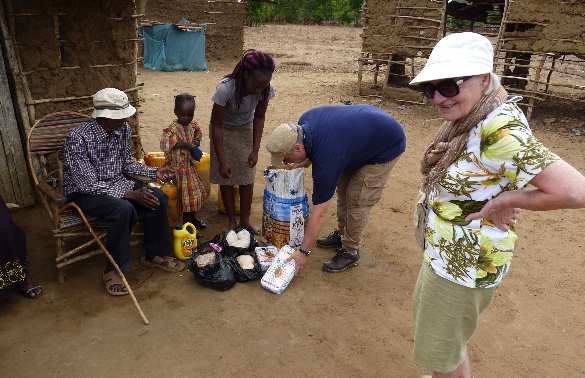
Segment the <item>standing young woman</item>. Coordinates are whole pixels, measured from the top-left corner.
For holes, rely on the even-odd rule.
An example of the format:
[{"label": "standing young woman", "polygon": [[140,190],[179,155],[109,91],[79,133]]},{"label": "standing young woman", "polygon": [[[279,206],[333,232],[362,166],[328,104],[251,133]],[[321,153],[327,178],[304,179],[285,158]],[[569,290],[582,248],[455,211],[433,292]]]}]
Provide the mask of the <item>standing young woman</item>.
[{"label": "standing young woman", "polygon": [[[526,118],[516,103],[517,99],[509,96],[493,72],[493,47],[488,39],[476,33],[455,33],[443,38],[434,48],[424,68],[411,83],[419,86],[446,121],[423,156],[422,163],[423,182],[418,210],[417,240],[425,252],[413,298],[414,328],[414,349],[416,361],[433,372],[433,377],[471,378],[471,370],[467,353],[467,345],[478,325],[480,315],[489,305],[496,290],[508,273],[518,237],[515,228],[519,209],[538,211],[585,207],[585,177],[548,149],[533,135]],[[528,183],[535,188],[526,191]]]},{"label": "standing young woman", "polygon": [[240,198],[240,225],[251,229],[250,216],[256,165],[264,126],[265,114],[269,101],[276,94],[270,83],[275,66],[272,56],[256,50],[248,50],[243,55],[231,74],[227,75],[220,81],[212,98],[213,104],[210,129],[211,149],[211,162],[210,179],[212,183],[219,185],[229,222],[229,227],[234,228],[237,224],[235,213],[234,186],[239,186]]}]

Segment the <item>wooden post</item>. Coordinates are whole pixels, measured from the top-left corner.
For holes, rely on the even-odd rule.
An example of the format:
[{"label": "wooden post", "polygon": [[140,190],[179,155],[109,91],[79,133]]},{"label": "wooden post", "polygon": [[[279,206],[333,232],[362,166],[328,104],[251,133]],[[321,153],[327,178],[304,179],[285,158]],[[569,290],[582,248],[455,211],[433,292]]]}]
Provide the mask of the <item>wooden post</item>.
[{"label": "wooden post", "polygon": [[374,86],[376,86],[378,81],[378,77],[379,73],[380,65],[376,63],[374,69]]},{"label": "wooden post", "polygon": [[415,56],[411,57],[410,65],[411,71],[411,79],[414,79],[415,75]]},{"label": "wooden post", "polygon": [[557,55],[554,55],[552,59],[551,67],[550,68],[547,76],[545,90],[545,91],[543,92],[548,93],[550,82],[551,77],[554,70],[557,59]]},{"label": "wooden post", "polygon": [[[546,55],[543,55],[541,60],[535,73],[534,87],[530,89],[536,92],[538,92],[538,86],[540,82],[540,76],[542,68],[546,61],[547,57]],[[535,98],[531,97],[528,102],[527,117],[528,120],[530,120],[532,115],[535,102]]]},{"label": "wooden post", "polygon": [[503,39],[505,35],[505,28],[507,23],[509,7],[509,0],[505,0],[503,13],[502,18],[502,19],[499,30],[495,48],[495,57],[497,58],[500,52],[500,51],[503,47]]},{"label": "wooden post", "polygon": [[441,33],[438,37],[438,40],[446,35],[447,27],[447,16],[446,9],[448,1],[447,0],[443,0],[443,5],[441,9],[442,10],[441,17],[441,23],[442,21],[440,32]]},{"label": "wooden post", "polygon": [[149,0],[136,0],[136,12],[139,14],[146,14],[146,10],[147,2]]},{"label": "wooden post", "polygon": [[[138,72],[138,67],[139,47],[138,43],[141,39],[138,39],[139,17],[133,17],[134,27],[134,36],[133,57],[134,64],[133,68],[134,77],[134,81],[133,85],[136,86],[137,82]],[[134,117],[136,121],[135,128],[132,133],[138,137],[133,138],[134,155],[136,159],[143,159],[144,153],[140,135],[140,130],[138,113],[137,111]],[[136,2],[136,13],[140,15],[145,15],[147,0],[140,0]],[[139,103],[140,101],[140,94],[137,90],[136,95],[136,102]]]},{"label": "wooden post", "polygon": [[25,135],[29,131],[32,125],[27,109],[24,86],[21,75],[23,74],[20,70],[14,47],[6,21],[6,14],[2,0],[0,2],[0,27],[6,53],[6,57],[11,71],[15,86],[15,96],[20,118],[23,124]]},{"label": "wooden post", "polygon": [[[31,104],[33,99],[28,82],[28,78],[22,73],[24,72],[22,64],[19,53],[17,51],[15,55],[17,67],[18,72],[23,84],[22,87],[25,98],[27,105],[28,115],[29,121],[31,124],[35,122],[36,118],[35,111],[35,106]],[[10,1],[6,1],[7,9],[2,8],[2,24],[6,20],[10,21],[9,31],[7,27],[7,32],[6,37],[11,39],[11,42],[14,47],[16,45],[15,34],[15,22],[13,13],[12,5]],[[5,18],[10,14],[10,18]]]},{"label": "wooden post", "polygon": [[389,54],[387,62],[387,66],[385,82],[384,82],[383,87],[385,90],[388,86],[390,81],[391,73],[392,58],[392,54]]},{"label": "wooden post", "polygon": [[[35,203],[34,195],[29,176],[25,157],[23,143],[16,118],[13,98],[17,98],[17,96],[12,96],[7,74],[9,68],[5,66],[2,49],[0,49],[0,118],[2,121],[2,127],[0,127],[0,192],[6,201],[16,203],[22,206],[29,206]],[[5,32],[5,25],[3,5],[0,2],[0,17],[1,19],[3,40],[8,44]],[[8,56],[8,63],[12,61],[13,56]],[[28,118],[24,117],[23,122],[28,122]],[[8,45],[5,51],[10,51]],[[20,109],[17,102],[17,109]],[[19,81],[15,78],[15,82]]]},{"label": "wooden post", "polygon": [[358,94],[361,95],[362,93],[362,79],[363,61],[363,57],[360,57],[358,60]]},{"label": "wooden post", "polygon": [[28,173],[22,140],[20,136],[19,127],[15,115],[12,99],[2,52],[0,48],[0,119],[2,119],[2,126],[0,129],[0,192],[6,201],[20,204],[22,206],[28,206],[34,204],[34,197]]}]

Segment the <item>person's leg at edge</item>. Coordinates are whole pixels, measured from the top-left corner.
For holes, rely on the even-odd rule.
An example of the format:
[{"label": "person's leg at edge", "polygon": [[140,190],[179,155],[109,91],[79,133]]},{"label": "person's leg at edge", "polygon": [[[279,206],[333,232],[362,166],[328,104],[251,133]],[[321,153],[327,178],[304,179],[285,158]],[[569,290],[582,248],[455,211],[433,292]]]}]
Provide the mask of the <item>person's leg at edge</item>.
[{"label": "person's leg at edge", "polygon": [[346,190],[345,214],[346,219],[344,232],[341,237],[342,247],[332,259],[323,263],[323,269],[328,272],[341,272],[347,269],[358,265],[360,258],[359,252],[361,245],[363,231],[367,225],[370,211],[373,206],[380,200],[385,184],[394,163],[394,161],[382,164],[366,165],[355,172],[349,180]]},{"label": "person's leg at edge", "polygon": [[351,174],[343,174],[338,184],[337,189],[337,217],[338,227],[337,229],[342,236],[345,232],[347,221],[347,215],[346,211],[347,203],[347,188],[349,181],[351,177]]},{"label": "person's leg at edge", "polygon": [[7,218],[0,220],[0,248],[6,248],[2,252],[8,252],[8,256],[13,256],[20,264],[24,270],[24,280],[18,283],[17,287],[22,294],[29,298],[36,298],[42,294],[42,287],[33,282],[30,276],[28,268],[28,259],[26,251],[26,236],[24,230],[17,225],[13,223],[9,217],[5,217]]},{"label": "person's leg at edge", "polygon": [[379,164],[367,165],[359,169],[349,182],[347,187],[346,218],[346,231],[342,236],[342,245],[344,249],[351,251],[359,251],[362,243],[362,234],[368,223],[370,212],[373,206],[377,204],[382,196],[384,188],[391,171],[397,160],[397,158],[387,163]]},{"label": "person's leg at edge", "polygon": [[252,184],[239,186],[240,200],[240,225],[244,227],[250,228],[252,227],[250,223],[251,208],[253,196],[253,182]]},{"label": "person's leg at edge", "polygon": [[[130,237],[131,231],[137,219],[137,213],[132,203],[127,200],[106,195],[100,195],[82,194],[78,193],[71,196],[70,199],[78,205],[83,211],[88,216],[96,217],[100,223],[107,224],[107,232],[106,247],[113,259],[122,271],[128,271],[130,268]],[[103,276],[103,279],[106,286],[106,291],[111,295],[126,295],[128,292],[121,279],[110,262],[106,260],[106,265]]]},{"label": "person's leg at edge", "polygon": [[341,176],[341,177],[336,188],[337,202],[337,228],[328,234],[317,239],[316,243],[318,247],[324,248],[328,248],[336,250],[341,247],[341,235],[345,232],[346,222],[346,207],[347,197],[346,199],[347,191],[347,185],[352,173],[348,173]]},{"label": "person's leg at edge", "polygon": [[[127,200],[121,199],[106,195],[96,195],[77,193],[72,195],[70,199],[78,205],[87,216],[96,217],[101,223],[108,224],[107,232],[106,247],[113,258],[123,271],[127,271],[130,267],[130,233],[137,219],[137,214],[133,205]],[[114,269],[108,261],[105,268],[106,272]]]},{"label": "person's leg at edge", "polygon": [[418,365],[432,371],[432,377],[447,378],[471,378],[472,376],[467,345],[478,327],[481,314],[486,310],[494,296],[495,288],[469,288],[456,284],[437,275],[433,271],[428,262],[423,261],[415,286],[412,299],[412,309],[414,329],[414,358]]},{"label": "person's leg at edge", "polygon": [[144,237],[144,252],[146,260],[151,260],[156,256],[172,256],[172,242],[167,213],[168,207],[168,200],[165,194],[160,190],[152,187],[151,191],[158,198],[159,205],[156,209],[152,210],[137,205],[136,209],[143,225]]},{"label": "person's leg at edge", "polygon": [[472,377],[471,373],[471,369],[469,359],[467,352],[466,351],[465,357],[461,364],[453,371],[448,373],[433,372],[432,377],[435,378],[470,378]]},{"label": "person's leg at edge", "polygon": [[228,219],[228,226],[231,230],[236,227],[237,223],[235,215],[235,204],[234,187],[226,185],[220,185],[220,190],[224,206]]}]

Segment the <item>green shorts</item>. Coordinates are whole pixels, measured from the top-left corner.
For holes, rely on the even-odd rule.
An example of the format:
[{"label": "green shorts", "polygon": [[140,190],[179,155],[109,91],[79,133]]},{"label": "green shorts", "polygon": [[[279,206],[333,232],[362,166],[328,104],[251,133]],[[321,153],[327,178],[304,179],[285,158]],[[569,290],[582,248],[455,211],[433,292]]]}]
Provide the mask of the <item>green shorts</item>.
[{"label": "green shorts", "polygon": [[415,359],[418,364],[434,372],[445,373],[454,371],[462,362],[465,357],[467,344],[478,325],[479,316],[491,302],[495,288],[469,288],[454,283],[435,274],[427,262],[423,262],[414,291],[413,298],[414,334],[414,349]]}]

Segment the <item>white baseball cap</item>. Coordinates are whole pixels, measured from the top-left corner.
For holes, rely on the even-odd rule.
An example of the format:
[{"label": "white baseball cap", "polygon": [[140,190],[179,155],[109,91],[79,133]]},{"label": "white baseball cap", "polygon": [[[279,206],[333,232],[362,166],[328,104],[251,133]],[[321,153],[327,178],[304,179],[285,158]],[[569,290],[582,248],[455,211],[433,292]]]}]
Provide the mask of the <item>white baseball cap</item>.
[{"label": "white baseball cap", "polygon": [[271,167],[280,168],[283,166],[283,161],[286,154],[291,151],[294,144],[298,142],[299,134],[299,125],[292,123],[283,123],[274,129],[267,139],[266,144],[266,148],[271,154]]},{"label": "white baseball cap", "polygon": [[412,85],[430,81],[450,78],[479,75],[492,72],[494,55],[492,44],[487,38],[479,34],[471,32],[465,32],[451,34],[441,39],[434,47],[424,67],[421,71],[409,84]]},{"label": "white baseball cap", "polygon": [[93,99],[94,110],[92,114],[93,118],[123,119],[128,118],[135,114],[136,110],[129,102],[128,97],[124,92],[115,88],[104,88],[94,94]]}]

